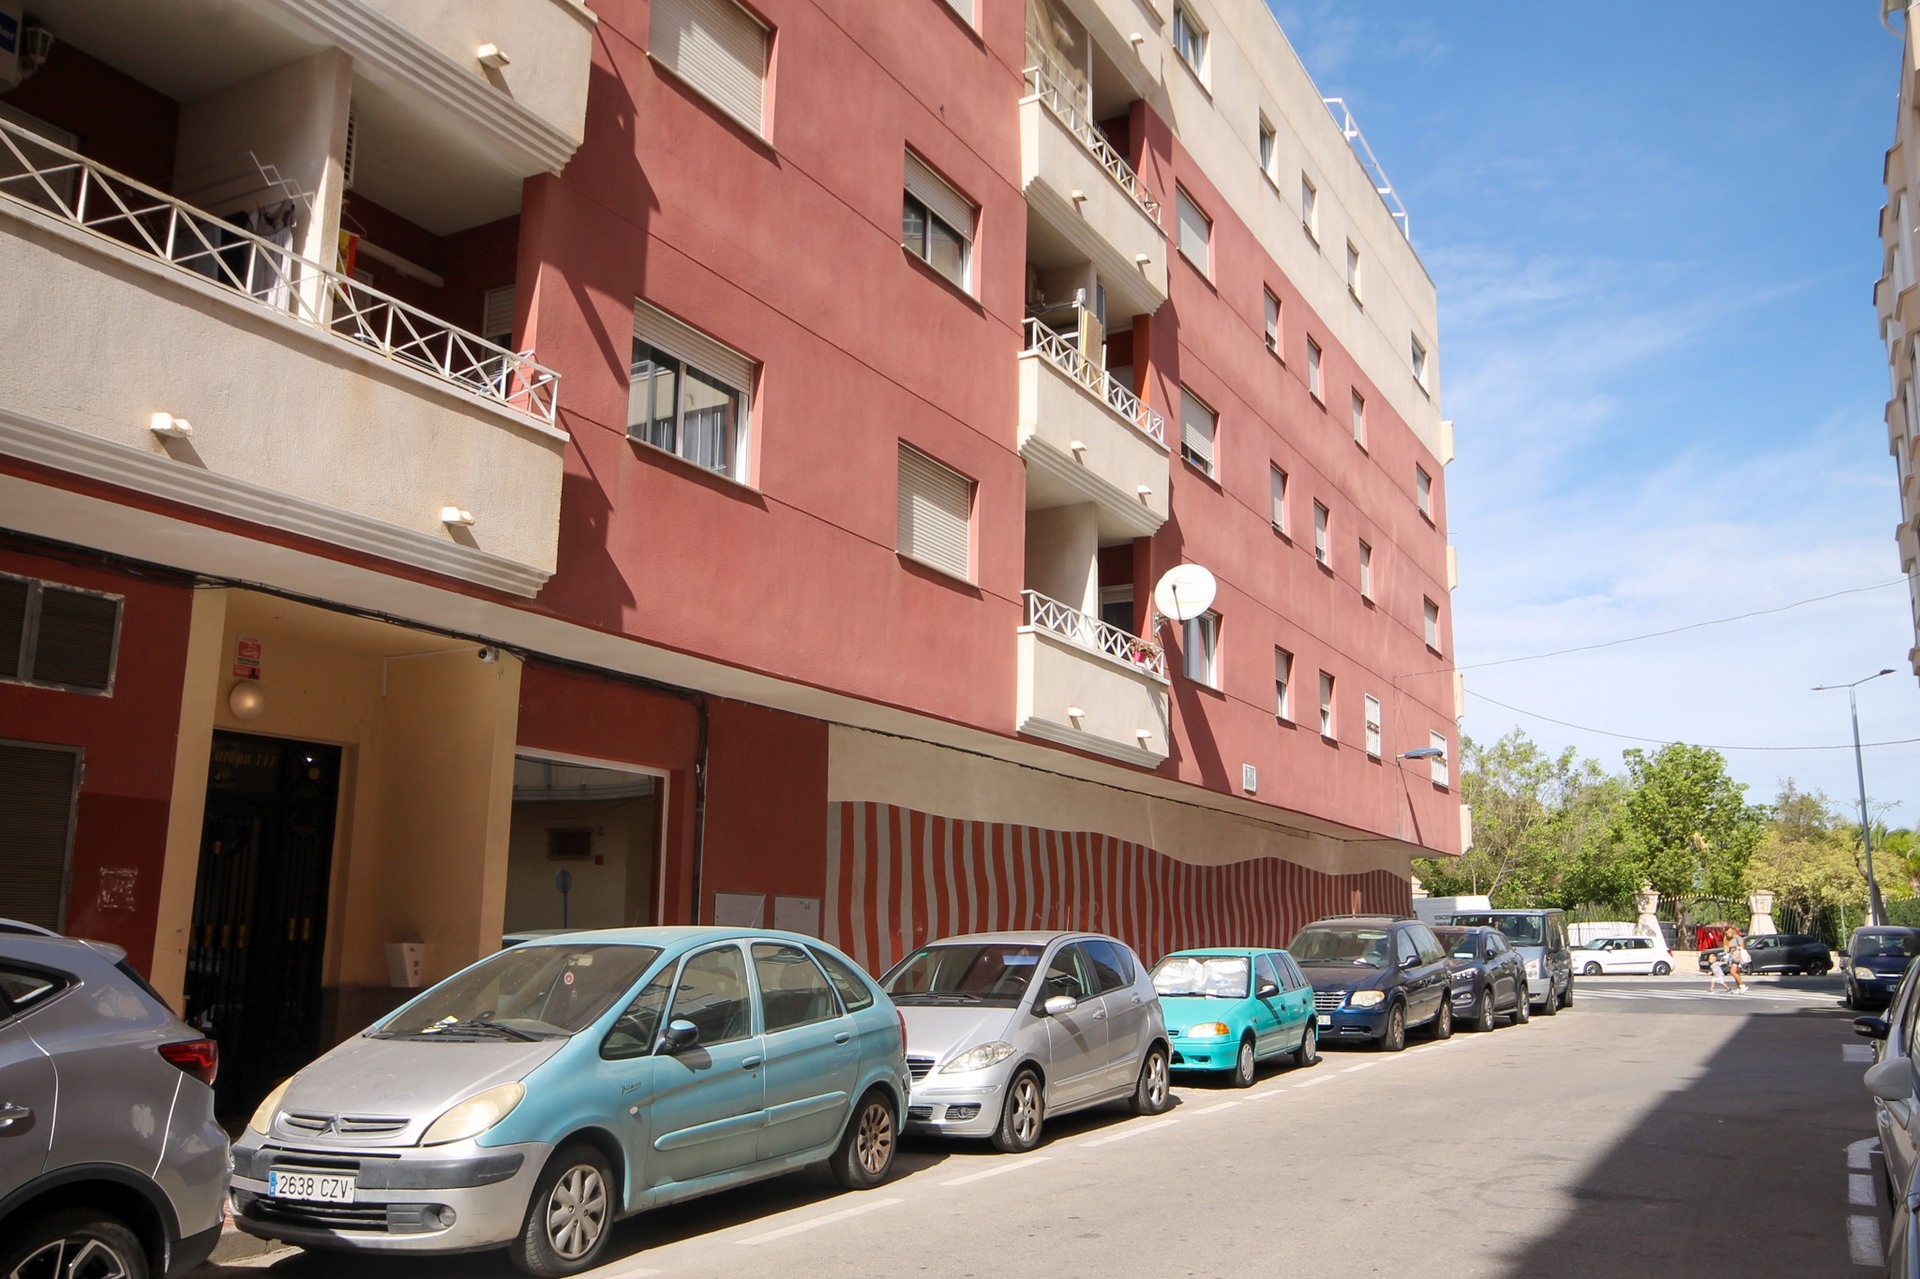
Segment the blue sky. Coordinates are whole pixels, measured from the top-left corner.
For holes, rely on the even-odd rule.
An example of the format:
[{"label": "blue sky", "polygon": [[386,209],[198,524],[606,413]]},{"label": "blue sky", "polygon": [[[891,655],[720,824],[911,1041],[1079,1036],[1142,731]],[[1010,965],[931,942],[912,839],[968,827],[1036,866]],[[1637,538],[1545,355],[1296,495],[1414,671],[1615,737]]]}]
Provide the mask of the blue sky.
[{"label": "blue sky", "polygon": [[[1454,597],[1456,660],[1467,671],[1467,734],[1488,741],[1517,726],[1546,747],[1571,746],[1617,771],[1626,736],[1718,746],[1754,801],[1769,801],[1784,777],[1851,807],[1857,795],[1845,694],[1808,691],[1895,667],[1858,691],[1863,742],[1920,737],[1920,688],[1905,661],[1914,630],[1893,544],[1900,508],[1882,413],[1890,391],[1872,303],[1884,153],[1892,140],[1901,43],[1878,24],[1878,0],[1760,0],[1740,5],[1641,0],[1575,5],[1463,0],[1269,0],[1322,94],[1344,97],[1410,213],[1413,243],[1439,287],[1443,407],[1457,425],[1457,459],[1446,472],[1450,530],[1462,578]],[[1866,749],[1868,798],[1895,825],[1920,824],[1920,744]],[[1786,605],[1840,591],[1853,593],[1767,616],[1545,660],[1507,661]]]}]

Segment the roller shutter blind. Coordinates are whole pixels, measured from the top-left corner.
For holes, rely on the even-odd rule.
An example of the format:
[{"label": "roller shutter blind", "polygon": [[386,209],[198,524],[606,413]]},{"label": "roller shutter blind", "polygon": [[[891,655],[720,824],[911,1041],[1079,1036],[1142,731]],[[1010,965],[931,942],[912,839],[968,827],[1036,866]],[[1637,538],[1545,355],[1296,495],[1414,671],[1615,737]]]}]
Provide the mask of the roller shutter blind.
[{"label": "roller shutter blind", "polygon": [[1182,423],[1181,434],[1183,455],[1209,475],[1213,474],[1215,469],[1214,452],[1216,416],[1205,404],[1183,388],[1182,393]]},{"label": "roller shutter blind", "polygon": [[764,90],[767,65],[768,30],[732,0],[653,0],[650,23],[650,54],[666,68],[758,135],[764,132]]},{"label": "roller shutter blind", "polygon": [[641,341],[676,357],[726,383],[744,394],[751,394],[755,361],[645,303],[636,300],[634,312],[634,336]]},{"label": "roller shutter blind", "polygon": [[85,693],[111,693],[122,605],[120,597],[0,574],[0,678]]},{"label": "roller shutter blind", "polygon": [[974,0],[947,0],[948,5],[961,15],[971,26],[974,22]]},{"label": "roller shutter blind", "polygon": [[901,554],[963,579],[969,579],[972,481],[903,443],[899,446],[898,529],[897,548]]},{"label": "roller shutter blind", "polygon": [[78,749],[0,742],[0,812],[7,816],[0,824],[0,899],[7,917],[59,931],[64,926],[63,907],[76,797],[81,777],[81,755]]},{"label": "roller shutter blind", "polygon": [[1178,246],[1181,252],[1205,274],[1210,275],[1210,221],[1181,189],[1176,188],[1176,197],[1178,232]]},{"label": "roller shutter blind", "polygon": [[484,294],[481,336],[504,347],[511,347],[515,315],[515,287],[510,285],[489,290]]},{"label": "roller shutter blind", "polygon": [[916,198],[933,214],[970,242],[975,235],[975,208],[968,200],[957,192],[910,152],[905,155],[905,191]]}]

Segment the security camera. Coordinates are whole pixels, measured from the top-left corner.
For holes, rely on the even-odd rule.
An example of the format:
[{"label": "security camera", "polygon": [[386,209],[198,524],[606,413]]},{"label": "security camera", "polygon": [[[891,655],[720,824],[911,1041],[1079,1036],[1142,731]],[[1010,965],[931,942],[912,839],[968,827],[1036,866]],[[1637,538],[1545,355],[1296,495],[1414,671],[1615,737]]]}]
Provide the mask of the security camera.
[{"label": "security camera", "polygon": [[488,646],[481,646],[476,651],[476,656],[482,663],[492,663],[497,662],[499,655],[498,649]]}]

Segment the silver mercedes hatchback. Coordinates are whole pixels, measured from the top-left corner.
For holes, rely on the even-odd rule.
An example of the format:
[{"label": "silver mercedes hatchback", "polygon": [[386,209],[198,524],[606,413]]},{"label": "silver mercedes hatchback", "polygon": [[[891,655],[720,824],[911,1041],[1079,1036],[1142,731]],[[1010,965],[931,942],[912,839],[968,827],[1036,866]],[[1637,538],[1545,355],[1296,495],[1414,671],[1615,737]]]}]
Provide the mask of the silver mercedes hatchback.
[{"label": "silver mercedes hatchback", "polygon": [[1122,941],[1093,933],[1002,932],[960,936],[930,943],[903,959],[880,981],[904,1018],[912,1089],[906,1124],[907,1131],[989,1139],[1001,1151],[1020,1152],[1037,1146],[1045,1118],[1125,1099],[1138,1115],[1160,1114],[1170,1106],[1169,1049],[1160,1002],[1145,967]]}]

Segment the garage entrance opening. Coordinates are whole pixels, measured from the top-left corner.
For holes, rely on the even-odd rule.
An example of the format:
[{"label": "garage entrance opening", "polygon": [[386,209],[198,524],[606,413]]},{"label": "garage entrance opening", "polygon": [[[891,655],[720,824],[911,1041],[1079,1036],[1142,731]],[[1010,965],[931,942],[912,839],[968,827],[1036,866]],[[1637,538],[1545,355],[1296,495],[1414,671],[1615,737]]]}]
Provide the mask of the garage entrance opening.
[{"label": "garage entrance opening", "polygon": [[[504,929],[508,944],[545,931],[651,925],[658,922],[658,895],[664,779],[652,774],[523,754],[515,759],[513,805]],[[570,889],[563,896],[556,884],[563,870]]]}]

